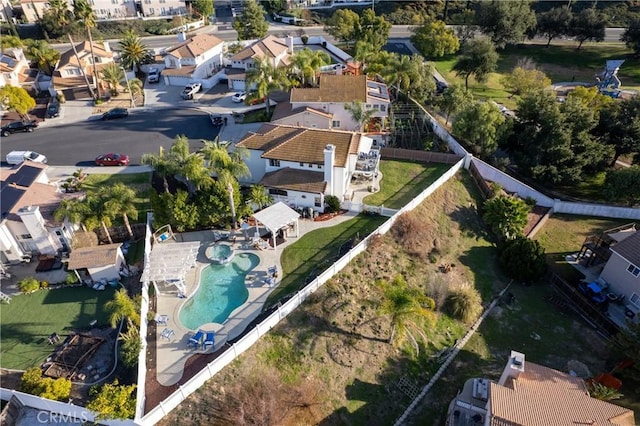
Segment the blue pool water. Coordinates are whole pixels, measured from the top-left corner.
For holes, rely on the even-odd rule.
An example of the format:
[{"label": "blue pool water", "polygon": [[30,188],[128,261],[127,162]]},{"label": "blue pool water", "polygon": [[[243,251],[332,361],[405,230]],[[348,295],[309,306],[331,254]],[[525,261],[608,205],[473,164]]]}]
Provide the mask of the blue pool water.
[{"label": "blue pool water", "polygon": [[189,299],[181,310],[179,316],[181,323],[187,328],[195,330],[206,323],[214,322],[222,324],[234,310],[243,304],[248,299],[248,291],[245,284],[245,275],[259,264],[259,257],[249,252],[235,255],[231,262],[225,265],[209,265],[201,271],[199,287],[194,296]]}]

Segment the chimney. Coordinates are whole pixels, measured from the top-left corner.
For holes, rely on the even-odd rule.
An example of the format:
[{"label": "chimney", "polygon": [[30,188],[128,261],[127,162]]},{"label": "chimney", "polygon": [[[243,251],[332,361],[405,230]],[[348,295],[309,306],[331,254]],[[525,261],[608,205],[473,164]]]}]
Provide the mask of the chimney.
[{"label": "chimney", "polygon": [[331,144],[327,144],[324,149],[324,179],[328,184],[328,191],[326,195],[334,195],[334,174],[335,152],[335,146]]},{"label": "chimney", "polygon": [[286,43],[288,48],[289,54],[294,54],[294,40],[293,36],[290,36],[290,35],[286,37]]},{"label": "chimney", "polygon": [[183,31],[179,31],[177,35],[178,39],[178,42],[181,43],[185,41],[186,41],[186,33]]},{"label": "chimney", "polygon": [[517,379],[525,370],[525,355],[516,351],[512,350],[507,364],[504,369],[499,381],[499,385],[505,386],[506,382],[510,379]]}]

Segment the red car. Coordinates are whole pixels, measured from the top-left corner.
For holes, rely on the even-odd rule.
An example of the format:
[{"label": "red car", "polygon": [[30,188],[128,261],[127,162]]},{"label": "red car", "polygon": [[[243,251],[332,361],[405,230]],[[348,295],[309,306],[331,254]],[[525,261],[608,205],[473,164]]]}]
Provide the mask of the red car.
[{"label": "red car", "polygon": [[128,156],[123,154],[113,153],[104,154],[99,156],[95,159],[95,164],[99,166],[127,166],[130,161]]}]

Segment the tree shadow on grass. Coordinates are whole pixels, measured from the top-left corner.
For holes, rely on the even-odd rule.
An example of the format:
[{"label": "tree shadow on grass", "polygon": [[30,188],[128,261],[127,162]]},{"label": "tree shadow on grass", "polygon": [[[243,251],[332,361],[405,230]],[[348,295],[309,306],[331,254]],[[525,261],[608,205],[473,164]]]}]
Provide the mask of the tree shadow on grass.
[{"label": "tree shadow on grass", "polygon": [[500,271],[498,263],[498,258],[497,249],[492,246],[476,246],[469,249],[462,254],[459,258],[460,262],[468,268],[473,274],[474,278],[473,283],[480,293],[484,302],[490,301],[494,295],[506,285],[507,280]]}]

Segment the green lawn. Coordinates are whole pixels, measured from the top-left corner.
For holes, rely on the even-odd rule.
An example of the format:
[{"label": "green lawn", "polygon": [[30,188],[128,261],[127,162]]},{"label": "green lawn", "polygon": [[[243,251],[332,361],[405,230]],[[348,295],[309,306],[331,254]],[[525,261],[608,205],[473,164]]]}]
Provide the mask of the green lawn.
[{"label": "green lawn", "polygon": [[283,278],[277,289],[268,297],[265,307],[270,306],[285,295],[293,293],[304,287],[306,278],[313,273],[317,275],[329,267],[336,259],[340,252],[340,246],[356,237],[363,238],[372,232],[389,218],[388,217],[364,215],[361,215],[332,227],[319,229],[306,234],[293,244],[284,249],[281,256],[281,261],[283,272]]},{"label": "green lawn", "polygon": [[13,296],[10,304],[3,304],[0,313],[0,320],[2,324],[2,332],[0,337],[1,351],[1,367],[5,368],[22,370],[39,365],[50,355],[54,347],[48,344],[47,337],[54,332],[58,333],[63,339],[72,331],[89,327],[90,321],[97,320],[99,325],[108,325],[108,315],[104,310],[105,303],[112,299],[115,290],[109,287],[103,291],[97,291],[83,286],[50,290],[40,290],[32,294]]},{"label": "green lawn", "polygon": [[[83,182],[82,189],[86,191],[97,191],[101,186],[110,185],[120,182],[135,190],[137,195],[135,202],[138,213],[137,219],[130,218],[131,223],[143,223],[146,219],[146,213],[151,210],[150,196],[151,186],[151,173],[127,173],[105,174],[90,174]],[[116,218],[116,224],[121,224],[121,218]]]},{"label": "green lawn", "polygon": [[632,220],[603,218],[599,217],[589,217],[574,215],[553,215],[544,226],[536,235],[534,239],[540,242],[546,253],[548,261],[556,272],[564,278],[570,281],[581,278],[583,276],[565,261],[565,256],[569,254],[577,253],[580,249],[586,237],[590,235],[598,235],[604,231],[622,225],[632,222]]},{"label": "green lawn", "polygon": [[378,206],[383,205],[388,208],[399,209],[403,207],[436,180],[451,167],[451,165],[436,163],[431,163],[427,164],[393,160],[382,160],[380,163],[380,170],[383,175],[379,192],[365,197],[363,201],[366,204]]},{"label": "green lawn", "polygon": [[[493,99],[511,108],[515,108],[516,103],[515,99],[509,99],[510,94],[505,91],[500,79],[502,75],[511,72],[520,59],[531,58],[538,66],[551,79],[552,83],[576,81],[595,83],[594,75],[603,70],[606,60],[619,59],[627,60],[620,69],[619,74],[623,89],[640,89],[640,60],[632,56],[630,51],[621,43],[585,43],[581,49],[577,51],[575,43],[567,43],[561,44],[554,40],[550,47],[546,48],[544,44],[529,43],[515,47],[511,47],[499,52],[500,56],[496,73],[491,73],[486,83],[478,83],[471,77],[469,81],[469,88],[477,99]],[[452,55],[434,62],[436,69],[444,76],[447,81],[464,85],[464,79],[458,77],[452,70],[457,57]]]}]

